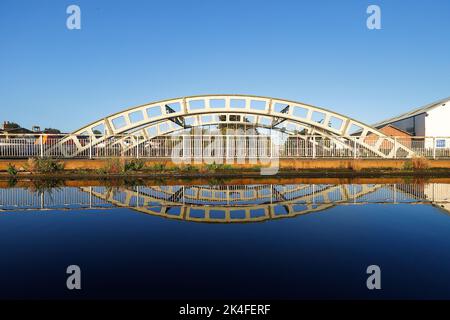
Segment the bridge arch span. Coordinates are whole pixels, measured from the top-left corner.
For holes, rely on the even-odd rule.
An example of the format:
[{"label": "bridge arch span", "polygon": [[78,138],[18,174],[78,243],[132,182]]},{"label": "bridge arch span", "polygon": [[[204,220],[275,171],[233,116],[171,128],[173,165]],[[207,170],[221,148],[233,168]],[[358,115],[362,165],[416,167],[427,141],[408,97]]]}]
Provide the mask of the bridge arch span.
[{"label": "bridge arch span", "polygon": [[[414,151],[399,143],[395,143],[391,137],[364,123],[330,110],[323,108],[290,100],[261,96],[229,94],[218,94],[216,95],[204,95],[190,96],[158,101],[134,107],[115,113],[93,122],[75,131],[62,142],[73,140],[79,152],[93,145],[100,143],[109,137],[120,135],[139,135],[148,140],[181,129],[215,123],[232,123],[231,115],[240,116],[256,127],[275,127],[284,122],[288,122],[302,126],[308,130],[310,134],[319,134],[332,138],[337,137],[350,139],[357,132],[358,143],[378,156],[385,158],[394,157],[399,150],[411,157]],[[89,144],[81,144],[77,136],[89,136],[93,139]],[[388,143],[393,146],[388,154],[380,151],[380,147]],[[365,139],[369,134],[374,143],[367,143]],[[218,121],[221,116],[226,120]],[[105,134],[98,135],[99,131]]]}]

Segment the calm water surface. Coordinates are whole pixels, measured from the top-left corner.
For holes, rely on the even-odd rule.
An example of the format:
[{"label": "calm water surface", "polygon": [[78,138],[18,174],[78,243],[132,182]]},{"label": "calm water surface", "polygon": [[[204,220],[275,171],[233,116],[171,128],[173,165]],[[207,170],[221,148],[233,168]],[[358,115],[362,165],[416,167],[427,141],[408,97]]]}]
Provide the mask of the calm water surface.
[{"label": "calm water surface", "polygon": [[[286,298],[290,299],[309,298],[424,298],[433,299],[450,298],[450,184],[426,183],[416,184],[290,184],[138,186],[118,187],[94,186],[42,188],[36,187],[0,188],[0,298],[173,298],[183,299],[206,298]],[[82,291],[66,290],[66,267],[73,264],[79,265],[82,271]],[[366,286],[366,267],[373,264],[380,265],[382,290],[369,291]]]}]

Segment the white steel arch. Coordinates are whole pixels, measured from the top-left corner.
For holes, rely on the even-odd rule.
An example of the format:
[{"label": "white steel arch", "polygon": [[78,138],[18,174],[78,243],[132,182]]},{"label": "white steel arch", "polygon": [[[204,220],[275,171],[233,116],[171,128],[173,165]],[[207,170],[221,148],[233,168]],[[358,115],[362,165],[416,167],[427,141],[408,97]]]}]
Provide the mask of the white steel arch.
[{"label": "white steel arch", "polygon": [[[294,101],[269,97],[246,95],[223,94],[219,95],[203,95],[183,97],[159,101],[130,108],[93,122],[75,131],[63,139],[60,144],[69,142],[76,145],[76,154],[113,136],[120,134],[138,136],[142,137],[146,140],[185,128],[217,123],[233,123],[231,115],[241,116],[240,122],[252,124],[258,127],[274,127],[283,122],[289,122],[303,126],[312,134],[322,135],[329,138],[338,137],[348,139],[358,136],[358,144],[382,158],[393,158],[400,151],[409,158],[414,154],[412,150],[372,127],[354,119],[326,109]],[[90,136],[90,143],[81,143],[79,136]],[[381,146],[385,147],[387,143],[391,146],[388,153],[380,150]],[[371,139],[371,144],[365,140],[369,135]],[[225,121],[218,118],[225,115]],[[248,122],[242,121],[247,118]]]}]

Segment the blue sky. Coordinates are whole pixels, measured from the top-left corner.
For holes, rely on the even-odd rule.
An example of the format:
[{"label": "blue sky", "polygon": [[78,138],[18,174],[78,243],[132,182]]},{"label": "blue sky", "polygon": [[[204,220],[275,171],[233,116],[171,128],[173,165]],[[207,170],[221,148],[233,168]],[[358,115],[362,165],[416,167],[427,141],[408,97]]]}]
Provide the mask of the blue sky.
[{"label": "blue sky", "polygon": [[[34,124],[71,131],[87,123],[122,109],[160,99],[189,95],[213,93],[242,93],[280,97],[325,107],[369,123],[378,121],[450,95],[450,0],[418,1],[362,1],[318,1],[206,0],[163,1],[43,0],[1,0],[0,5],[0,121],[7,120],[18,122],[27,128]],[[366,7],[371,4],[380,5],[382,14],[382,30],[366,29]],[[71,3],[81,7],[82,30],[67,30],[66,25],[66,9]]]}]

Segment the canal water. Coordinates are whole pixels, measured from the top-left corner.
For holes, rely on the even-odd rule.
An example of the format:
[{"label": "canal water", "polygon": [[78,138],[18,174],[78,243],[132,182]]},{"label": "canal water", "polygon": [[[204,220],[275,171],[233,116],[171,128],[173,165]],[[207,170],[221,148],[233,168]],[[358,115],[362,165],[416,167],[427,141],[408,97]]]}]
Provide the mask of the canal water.
[{"label": "canal water", "polygon": [[[413,298],[450,299],[450,183],[380,183],[362,184],[306,183],[277,184],[260,182],[249,184],[230,184],[217,182],[207,184],[141,185],[136,184],[115,186],[100,182],[84,182],[74,186],[51,184],[12,185],[0,187],[0,298],[78,298],[231,299],[316,299],[406,299]],[[81,271],[81,290],[68,290],[66,285],[68,265],[78,265]],[[367,267],[371,265],[379,266],[381,290],[367,289]]]}]

